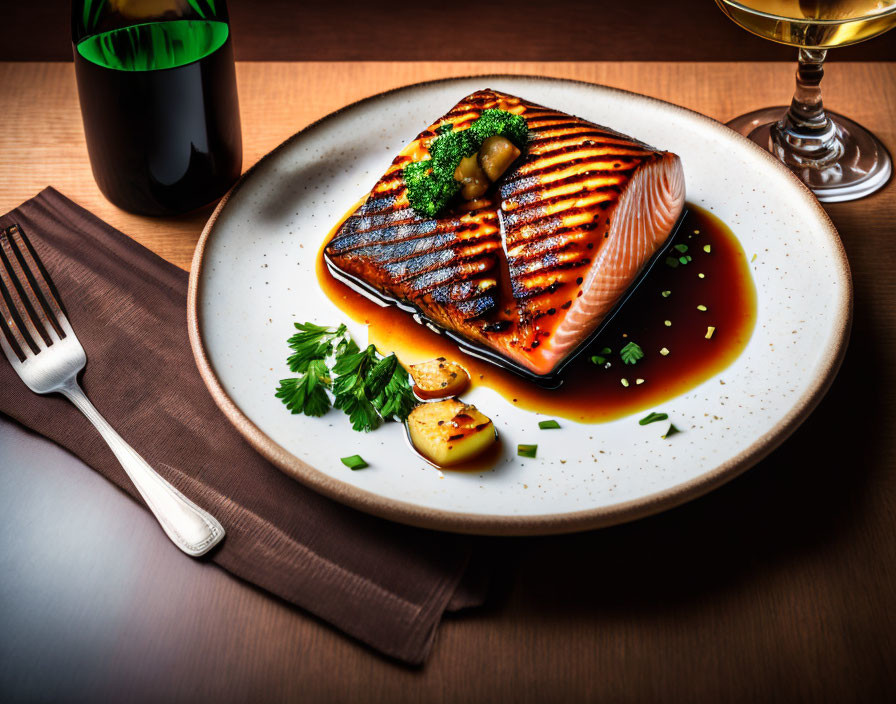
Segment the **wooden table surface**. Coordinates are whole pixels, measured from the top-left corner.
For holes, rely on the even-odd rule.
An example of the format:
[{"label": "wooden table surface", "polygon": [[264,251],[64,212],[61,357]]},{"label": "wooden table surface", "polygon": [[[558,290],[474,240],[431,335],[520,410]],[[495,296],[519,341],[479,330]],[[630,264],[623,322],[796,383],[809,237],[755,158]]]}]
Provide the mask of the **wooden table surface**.
[{"label": "wooden table surface", "polygon": [[[634,523],[575,536],[484,541],[495,554],[496,579],[487,607],[445,620],[427,665],[413,670],[383,659],[304,613],[208,565],[194,563],[173,550],[147,513],[64,451],[0,418],[0,692],[17,699],[184,701],[201,697],[221,701],[515,701],[882,701],[896,695],[896,373],[896,184],[865,200],[828,207],[849,255],[855,283],[855,323],[847,359],[827,398],[790,440],[758,466],[714,493],[672,511]],[[245,168],[302,126],[349,102],[395,86],[436,77],[503,72],[568,77],[644,92],[723,120],[757,107],[789,101],[794,65],[783,63],[340,63],[240,63],[237,70],[243,127]],[[0,208],[5,212],[49,184],[180,267],[187,268],[207,211],[178,218],[150,219],[125,213],[103,200],[92,178],[84,144],[72,67],[61,63],[0,63],[0,92],[5,110],[0,127]],[[826,104],[867,125],[896,153],[896,63],[832,63],[823,82]]]}]

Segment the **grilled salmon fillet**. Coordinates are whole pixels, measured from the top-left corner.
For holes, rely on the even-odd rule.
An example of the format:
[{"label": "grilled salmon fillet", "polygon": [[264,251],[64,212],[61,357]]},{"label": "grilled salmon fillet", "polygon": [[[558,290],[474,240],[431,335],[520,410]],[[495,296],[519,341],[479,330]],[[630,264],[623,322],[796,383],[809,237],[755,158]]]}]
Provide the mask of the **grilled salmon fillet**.
[{"label": "grilled salmon fillet", "polygon": [[[482,90],[467,96],[402,150],[359,208],[347,219],[324,250],[329,267],[397,302],[410,305],[439,326],[491,350],[534,375],[549,376],[592,334],[669,236],[684,206],[685,182],[679,158],[594,123],[496,91]],[[524,153],[484,198],[455,205],[434,219],[420,216],[409,206],[402,171],[407,163],[425,158],[438,126],[450,121],[456,130],[465,129],[490,107],[524,116],[529,129],[529,142]]]}]

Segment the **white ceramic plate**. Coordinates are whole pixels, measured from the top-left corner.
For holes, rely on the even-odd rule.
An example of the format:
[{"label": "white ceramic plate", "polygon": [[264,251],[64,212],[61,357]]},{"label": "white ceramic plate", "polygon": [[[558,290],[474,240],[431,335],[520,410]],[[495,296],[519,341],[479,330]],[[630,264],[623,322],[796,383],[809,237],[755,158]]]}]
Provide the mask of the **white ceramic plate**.
[{"label": "white ceramic plate", "polygon": [[[532,77],[491,76],[441,81],[401,88],[348,106],[296,134],[250,170],[216,209],[196,250],[190,281],[189,314],[190,337],[199,368],[218,405],[253,445],[281,469],[320,492],[365,511],[421,526],[471,533],[532,534],[579,530],[625,521],[669,508],[706,492],[746,470],[782,442],[813,409],[830,385],[845,351],[850,326],[852,293],[848,264],[837,233],[819,204],[791,173],[750,142],[709,118],[655,99],[591,84]],[[748,255],[759,254],[751,266],[757,291],[758,317],[755,332],[742,355],[719,375],[662,405],[685,433],[668,443],[639,425],[632,416],[596,426],[564,422],[564,430],[537,434],[538,460],[513,457],[518,442],[533,442],[538,417],[512,405],[488,388],[477,388],[466,397],[499,421],[506,455],[493,471],[477,474],[438,472],[408,450],[401,425],[389,424],[370,434],[355,433],[338,411],[319,419],[290,415],[272,393],[287,374],[285,341],[297,320],[333,324],[346,318],[317,287],[314,260],[323,238],[339,218],[366,193],[406,142],[463,96],[488,86],[610,126],[682,157],[690,201],[711,210],[732,228]],[[340,456],[360,453],[371,467],[354,473],[341,464]],[[367,340],[364,326],[349,326],[359,344]]]}]

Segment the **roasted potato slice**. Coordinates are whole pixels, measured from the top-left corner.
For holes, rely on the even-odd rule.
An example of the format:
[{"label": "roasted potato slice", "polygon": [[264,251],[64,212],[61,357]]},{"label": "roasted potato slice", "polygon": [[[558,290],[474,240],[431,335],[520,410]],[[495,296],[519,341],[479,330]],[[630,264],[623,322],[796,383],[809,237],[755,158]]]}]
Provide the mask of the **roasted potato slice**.
[{"label": "roasted potato slice", "polygon": [[480,166],[475,154],[461,160],[455,171],[454,176],[455,180],[462,183],[461,197],[465,200],[470,201],[478,198],[485,194],[489,187],[491,182]]},{"label": "roasted potato slice", "polygon": [[447,360],[443,357],[434,359],[410,366],[409,371],[415,383],[414,391],[420,398],[427,399],[446,398],[460,395],[466,390],[470,379],[465,369],[458,364]]},{"label": "roasted potato slice", "polygon": [[427,458],[439,466],[445,467],[458,464],[479,455],[491,446],[496,440],[496,432],[492,421],[473,406],[456,399],[448,399],[442,401],[420,404],[409,414],[407,422],[411,440],[415,448]]},{"label": "roasted potato slice", "polygon": [[485,139],[478,153],[478,163],[487,178],[493,182],[498,180],[515,160],[521,155],[521,150],[505,137],[497,135]]}]

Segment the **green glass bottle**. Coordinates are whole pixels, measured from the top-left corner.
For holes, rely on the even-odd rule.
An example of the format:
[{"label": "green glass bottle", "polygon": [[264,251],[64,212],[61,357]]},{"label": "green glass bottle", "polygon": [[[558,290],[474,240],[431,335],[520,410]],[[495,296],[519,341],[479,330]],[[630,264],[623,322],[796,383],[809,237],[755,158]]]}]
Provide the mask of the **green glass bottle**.
[{"label": "green glass bottle", "polygon": [[226,7],[223,0],[75,0],[72,4],[72,33],[74,60],[85,133],[92,170],[100,190],[113,203],[130,212],[152,215],[178,214],[201,207],[221,197],[239,176],[242,162],[242,146],[233,54]]}]

